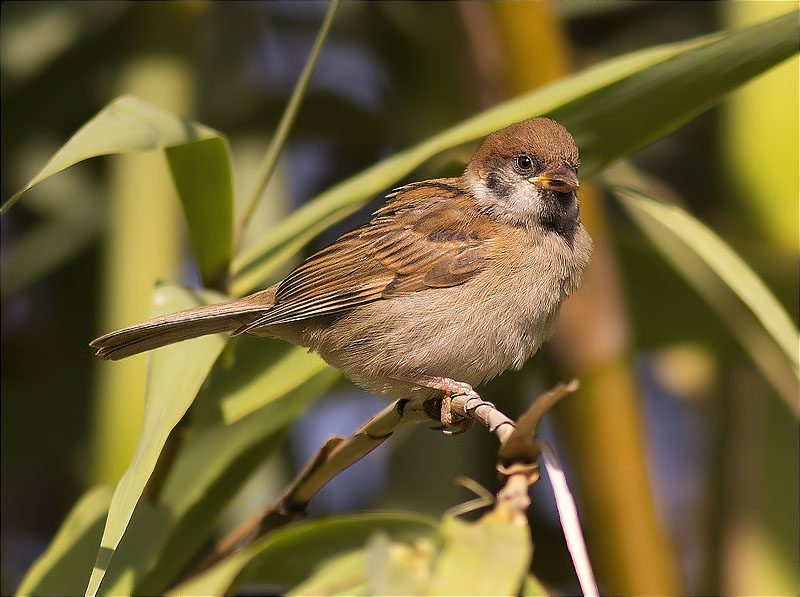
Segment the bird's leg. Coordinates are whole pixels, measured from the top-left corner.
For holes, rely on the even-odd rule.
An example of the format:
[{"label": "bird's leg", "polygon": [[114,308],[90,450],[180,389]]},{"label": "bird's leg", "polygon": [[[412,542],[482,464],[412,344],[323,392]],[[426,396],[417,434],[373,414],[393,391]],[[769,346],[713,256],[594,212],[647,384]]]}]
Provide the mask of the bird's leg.
[{"label": "bird's leg", "polygon": [[421,376],[412,380],[417,384],[440,391],[442,395],[440,414],[440,418],[442,425],[439,429],[454,426],[458,427],[458,431],[443,431],[449,435],[457,435],[468,431],[474,423],[473,419],[459,417],[459,421],[455,420],[456,416],[451,409],[451,401],[453,396],[461,395],[468,396],[480,399],[480,397],[470,384],[443,377],[425,376]]}]

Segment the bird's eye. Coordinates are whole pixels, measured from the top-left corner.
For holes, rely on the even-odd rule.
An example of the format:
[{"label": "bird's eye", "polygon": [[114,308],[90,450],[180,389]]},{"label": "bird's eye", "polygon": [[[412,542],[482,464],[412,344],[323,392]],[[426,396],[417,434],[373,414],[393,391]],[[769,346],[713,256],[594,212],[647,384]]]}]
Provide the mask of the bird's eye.
[{"label": "bird's eye", "polygon": [[530,157],[525,154],[521,154],[515,158],[515,164],[518,170],[523,171],[530,171],[533,167],[533,163]]}]

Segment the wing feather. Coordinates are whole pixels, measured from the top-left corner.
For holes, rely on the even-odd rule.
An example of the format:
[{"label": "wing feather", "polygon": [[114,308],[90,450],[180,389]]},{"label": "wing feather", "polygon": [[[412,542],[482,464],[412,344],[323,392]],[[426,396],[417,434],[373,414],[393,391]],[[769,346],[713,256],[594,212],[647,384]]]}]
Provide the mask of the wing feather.
[{"label": "wing feather", "polygon": [[375,212],[369,223],[342,236],[331,245],[313,255],[297,268],[278,286],[274,306],[235,333],[243,333],[253,328],[302,320],[341,312],[366,303],[399,295],[463,284],[483,268],[490,256],[494,227],[492,220],[478,211],[469,196],[460,188],[458,179],[442,179],[407,185],[388,195],[389,202]]}]

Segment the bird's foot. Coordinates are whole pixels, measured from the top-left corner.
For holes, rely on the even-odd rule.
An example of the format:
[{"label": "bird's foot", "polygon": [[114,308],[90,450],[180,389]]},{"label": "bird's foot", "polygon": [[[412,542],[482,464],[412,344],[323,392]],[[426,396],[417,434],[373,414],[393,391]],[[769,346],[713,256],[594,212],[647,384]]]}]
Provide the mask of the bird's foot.
[{"label": "bird's foot", "polygon": [[[440,415],[441,426],[432,428],[436,430],[441,430],[447,435],[459,435],[469,430],[474,425],[474,419],[460,416],[452,411],[451,405],[453,396],[466,396],[480,400],[480,397],[469,384],[447,378],[433,377],[424,377],[416,381],[422,385],[442,392]],[[456,426],[455,430],[447,429]]]}]

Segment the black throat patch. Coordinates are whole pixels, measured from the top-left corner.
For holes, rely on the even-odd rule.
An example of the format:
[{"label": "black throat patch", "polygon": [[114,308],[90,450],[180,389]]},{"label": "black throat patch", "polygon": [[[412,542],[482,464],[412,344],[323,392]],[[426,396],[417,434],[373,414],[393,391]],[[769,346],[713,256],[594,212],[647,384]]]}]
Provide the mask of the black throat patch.
[{"label": "black throat patch", "polygon": [[541,222],[544,228],[561,236],[569,247],[573,249],[574,238],[580,219],[577,199],[574,192],[564,193],[553,191],[547,191],[544,195],[544,206],[541,216]]}]

